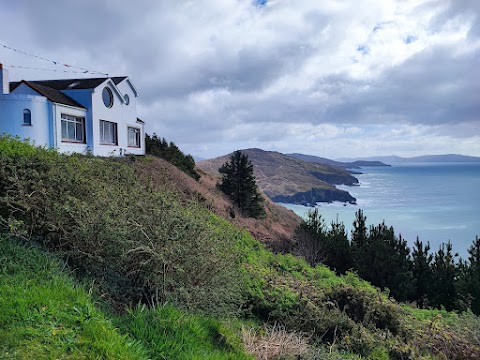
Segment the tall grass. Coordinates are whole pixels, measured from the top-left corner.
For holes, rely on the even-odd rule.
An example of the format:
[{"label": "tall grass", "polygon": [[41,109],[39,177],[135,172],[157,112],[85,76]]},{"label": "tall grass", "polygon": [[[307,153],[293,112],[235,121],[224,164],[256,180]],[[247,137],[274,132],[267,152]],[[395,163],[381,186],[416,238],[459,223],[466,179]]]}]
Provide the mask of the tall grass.
[{"label": "tall grass", "polygon": [[128,311],[118,322],[119,326],[135,338],[142,342],[147,347],[149,355],[155,359],[165,359],[188,360],[194,359],[211,360],[246,360],[254,358],[246,354],[238,329],[239,325],[231,326],[228,322],[193,314],[187,314],[169,305],[158,306],[149,309],[142,305]]},{"label": "tall grass", "polygon": [[122,334],[113,326],[111,322],[95,305],[90,295],[84,287],[76,285],[73,279],[60,269],[61,263],[35,248],[22,246],[17,242],[1,236],[0,241],[0,359],[142,359],[148,359],[146,349],[131,337]]}]

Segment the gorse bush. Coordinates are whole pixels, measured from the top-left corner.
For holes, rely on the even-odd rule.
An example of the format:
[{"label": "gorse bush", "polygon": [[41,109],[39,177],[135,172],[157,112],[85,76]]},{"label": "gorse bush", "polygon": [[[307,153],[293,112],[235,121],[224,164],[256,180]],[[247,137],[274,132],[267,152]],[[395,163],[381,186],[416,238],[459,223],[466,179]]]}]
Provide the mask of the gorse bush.
[{"label": "gorse bush", "polygon": [[8,148],[8,156],[0,156],[0,223],[4,229],[26,238],[34,237],[41,241],[49,248],[60,252],[79,273],[95,278],[112,299],[121,303],[159,303],[169,300],[183,307],[214,313],[236,312],[242,300],[240,264],[236,262],[236,246],[239,234],[207,211],[193,204],[187,208],[179,205],[174,194],[156,192],[140,184],[132,168],[119,160],[77,156],[65,156],[43,149],[23,151],[18,140],[4,139],[3,149]]}]

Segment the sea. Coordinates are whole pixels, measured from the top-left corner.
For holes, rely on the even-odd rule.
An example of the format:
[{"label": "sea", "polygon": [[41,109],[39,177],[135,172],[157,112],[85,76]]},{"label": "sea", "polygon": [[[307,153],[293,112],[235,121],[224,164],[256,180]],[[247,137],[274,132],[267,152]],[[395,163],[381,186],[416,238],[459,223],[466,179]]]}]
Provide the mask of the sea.
[{"label": "sea", "polygon": [[[412,249],[417,236],[425,243],[429,242],[433,253],[438,250],[441,243],[452,242],[454,252],[464,259],[468,258],[468,250],[478,234],[480,238],[480,163],[401,163],[386,167],[365,167],[359,170],[363,174],[355,174],[359,181],[359,186],[336,186],[347,191],[358,200],[356,205],[335,202],[330,204],[317,203],[320,213],[327,224],[337,220],[344,223],[348,232],[352,229],[356,211],[362,209],[367,218],[367,225],[377,225],[384,221],[389,226],[393,226],[397,235],[401,234]],[[291,204],[282,204],[304,218],[310,207]]]}]

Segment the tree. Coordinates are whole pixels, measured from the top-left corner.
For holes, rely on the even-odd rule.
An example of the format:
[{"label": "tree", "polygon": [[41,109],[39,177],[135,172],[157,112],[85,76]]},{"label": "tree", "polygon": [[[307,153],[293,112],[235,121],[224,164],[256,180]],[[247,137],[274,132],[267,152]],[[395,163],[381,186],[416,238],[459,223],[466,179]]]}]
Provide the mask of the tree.
[{"label": "tree", "polygon": [[322,263],[333,269],[338,273],[344,273],[353,268],[353,260],[351,254],[350,243],[348,239],[344,224],[338,221],[331,223],[330,229],[327,228],[318,208],[316,208],[307,212],[306,218],[297,228],[295,232],[296,248],[296,254],[304,257],[308,263],[314,266],[319,263]]},{"label": "tree", "polygon": [[244,213],[250,217],[259,218],[264,216],[265,212],[262,205],[263,199],[258,189],[253,172],[253,166],[247,155],[243,154],[237,150],[231,155],[230,160],[225,163],[219,170],[222,175],[222,181],[218,185],[221,191],[225,193],[240,209]]},{"label": "tree", "polygon": [[165,138],[159,138],[155,133],[151,136],[146,133],[145,141],[146,149],[146,153],[163,159],[169,162],[196,180],[200,180],[200,176],[195,169],[195,161],[191,155],[186,155],[172,142],[168,143]]},{"label": "tree", "polygon": [[433,268],[433,277],[434,295],[432,298],[432,305],[436,307],[444,306],[446,310],[450,311],[458,307],[457,303],[458,299],[457,286],[456,281],[458,272],[458,268],[455,264],[455,258],[459,254],[452,254],[452,245],[450,241],[445,245],[443,242],[434,257]]},{"label": "tree", "polygon": [[359,276],[364,277],[362,276],[368,275],[368,269],[371,263],[369,248],[369,241],[367,233],[366,221],[366,217],[360,208],[355,214],[355,219],[353,225],[353,229],[351,232],[351,248],[355,270],[359,271],[358,272]]},{"label": "tree", "polygon": [[464,298],[469,300],[471,309],[475,314],[480,315],[480,240],[478,235],[468,250],[469,255],[468,262],[462,263],[461,266],[461,273],[459,282],[461,288],[461,292]]},{"label": "tree", "polygon": [[326,258],[325,263],[329,266],[333,268],[339,273],[344,273],[353,268],[353,261],[350,243],[343,223],[339,222],[338,219],[336,221],[331,223],[330,228],[327,233],[326,252]]},{"label": "tree", "polygon": [[354,228],[352,232],[352,243],[351,247],[354,263],[354,268],[362,278],[381,288],[389,288],[392,294],[397,300],[402,301],[407,300],[411,295],[413,289],[412,284],[413,275],[412,272],[412,263],[410,257],[410,251],[405,240],[400,236],[395,235],[393,227],[388,227],[384,222],[376,226],[371,225],[367,232],[366,224],[366,218],[360,209],[356,214],[355,220],[353,224]]},{"label": "tree", "polygon": [[324,262],[327,256],[327,232],[324,220],[318,210],[318,208],[312,209],[314,210],[309,209],[306,216],[306,219],[300,223],[296,230],[294,235],[296,243],[295,253],[305,258],[305,259],[310,265],[315,266],[316,264]]},{"label": "tree", "polygon": [[415,289],[413,295],[413,299],[417,302],[417,306],[421,308],[428,307],[428,300],[432,298],[433,292],[432,294],[433,274],[432,269],[433,255],[429,253],[430,249],[430,245],[428,242],[424,247],[422,242],[417,237],[412,254],[413,260],[413,273],[415,284]]}]

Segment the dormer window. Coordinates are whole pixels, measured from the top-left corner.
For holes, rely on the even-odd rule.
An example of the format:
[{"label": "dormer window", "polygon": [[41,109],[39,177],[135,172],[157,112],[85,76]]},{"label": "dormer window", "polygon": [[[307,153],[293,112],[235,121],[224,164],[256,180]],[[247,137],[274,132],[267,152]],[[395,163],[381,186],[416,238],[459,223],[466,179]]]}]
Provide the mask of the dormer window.
[{"label": "dormer window", "polygon": [[109,87],[105,87],[102,92],[102,97],[104,104],[107,108],[111,108],[113,106],[113,102],[114,100],[112,91]]},{"label": "dormer window", "polygon": [[30,126],[31,126],[31,111],[28,109],[24,109],[23,112],[23,125]]},{"label": "dormer window", "polygon": [[124,98],[125,104],[128,106],[130,102],[130,99],[127,93],[126,95],[125,93]]}]

